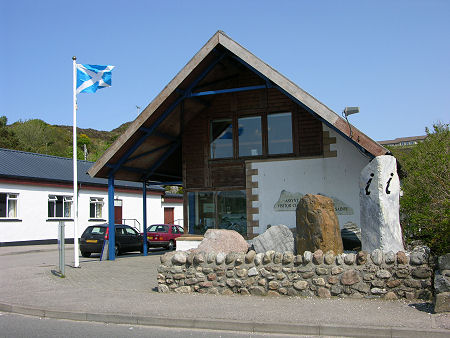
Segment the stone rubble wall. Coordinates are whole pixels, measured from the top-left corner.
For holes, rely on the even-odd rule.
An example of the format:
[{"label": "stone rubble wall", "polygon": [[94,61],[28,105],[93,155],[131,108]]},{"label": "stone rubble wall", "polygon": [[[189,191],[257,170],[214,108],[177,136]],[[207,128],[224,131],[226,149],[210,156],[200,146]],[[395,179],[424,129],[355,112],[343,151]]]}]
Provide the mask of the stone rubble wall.
[{"label": "stone rubble wall", "polygon": [[434,287],[435,293],[434,304],[435,306],[434,311],[437,313],[446,312],[450,312],[450,253],[446,253],[448,254],[438,257],[437,262],[437,268],[435,272],[434,279]]},{"label": "stone rubble wall", "polygon": [[408,255],[404,252],[384,252],[377,249],[369,254],[363,251],[336,255],[331,251],[324,254],[320,249],[312,253],[307,251],[302,255],[295,255],[289,252],[283,253],[272,251],[257,254],[252,250],[247,253],[209,253],[171,252],[161,256],[161,264],[158,269],[158,292],[169,292],[188,293],[192,292],[231,295],[231,294],[281,296],[314,296],[326,298],[333,296],[342,297],[400,299],[432,299],[432,284],[433,266],[428,250],[414,250]]}]

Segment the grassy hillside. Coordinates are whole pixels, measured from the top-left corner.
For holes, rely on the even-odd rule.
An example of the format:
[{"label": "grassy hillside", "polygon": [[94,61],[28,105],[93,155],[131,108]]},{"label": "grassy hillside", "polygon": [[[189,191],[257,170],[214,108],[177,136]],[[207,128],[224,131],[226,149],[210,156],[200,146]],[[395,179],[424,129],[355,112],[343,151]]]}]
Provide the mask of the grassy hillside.
[{"label": "grassy hillside", "polygon": [[[7,118],[3,115],[0,119],[0,148],[5,148],[25,151],[71,158],[73,149],[72,146],[72,126],[55,125],[51,125],[39,119],[32,119],[24,121],[19,121],[9,125],[7,123]],[[77,128],[77,159],[84,159],[83,149],[85,144],[87,149],[87,160],[92,161],[96,161],[105,151],[126,129],[131,122],[128,122],[111,131],[101,131],[89,128],[87,129]]]}]

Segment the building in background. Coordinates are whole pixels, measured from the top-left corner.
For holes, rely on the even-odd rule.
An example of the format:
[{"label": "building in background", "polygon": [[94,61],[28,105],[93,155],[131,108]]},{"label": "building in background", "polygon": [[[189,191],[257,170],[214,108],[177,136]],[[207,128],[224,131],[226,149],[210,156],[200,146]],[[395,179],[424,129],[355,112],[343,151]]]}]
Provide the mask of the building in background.
[{"label": "building in background", "polygon": [[[73,239],[73,172],[72,159],[5,149],[0,149],[0,246],[24,244],[57,243],[57,230],[59,221],[64,221],[66,225],[66,239]],[[79,227],[79,237],[87,226],[95,224],[106,223],[108,215],[108,203],[107,180],[90,177],[86,172],[94,163],[86,161],[78,161]],[[124,181],[116,181],[116,187],[114,198],[115,222],[125,224],[136,227],[139,231],[143,231],[143,215],[142,184]],[[162,223],[171,223],[183,225],[183,195],[167,194],[161,186],[149,186],[147,190],[147,224]]]},{"label": "building in background", "polygon": [[404,137],[398,138],[391,140],[378,141],[378,143],[384,146],[412,146],[417,144],[425,140],[427,136],[425,134],[424,136],[420,136]]}]

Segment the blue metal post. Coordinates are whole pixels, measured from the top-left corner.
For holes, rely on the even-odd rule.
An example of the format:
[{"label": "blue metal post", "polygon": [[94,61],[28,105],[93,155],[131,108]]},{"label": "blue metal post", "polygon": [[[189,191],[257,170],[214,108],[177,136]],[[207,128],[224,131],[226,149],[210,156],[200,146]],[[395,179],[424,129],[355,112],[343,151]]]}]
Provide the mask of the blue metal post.
[{"label": "blue metal post", "polygon": [[195,220],[195,197],[194,193],[190,192],[192,193],[187,193],[188,197],[189,218],[188,230],[189,234],[194,234]]},{"label": "blue metal post", "polygon": [[109,227],[108,225],[109,233],[109,260],[115,260],[115,221],[114,198],[114,175],[110,174],[108,178],[108,209]]},{"label": "blue metal post", "polygon": [[146,188],[146,181],[144,181],[143,184],[143,252],[144,256],[147,256],[147,249],[148,251],[147,242],[147,213]]}]

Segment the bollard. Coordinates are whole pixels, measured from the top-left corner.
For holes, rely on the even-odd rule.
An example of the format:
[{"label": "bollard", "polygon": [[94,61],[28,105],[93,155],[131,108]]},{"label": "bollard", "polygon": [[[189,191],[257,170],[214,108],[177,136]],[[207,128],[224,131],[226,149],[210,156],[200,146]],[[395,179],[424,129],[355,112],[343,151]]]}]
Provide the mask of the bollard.
[{"label": "bollard", "polygon": [[65,225],[63,221],[59,221],[58,230],[58,242],[59,262],[59,271],[61,275],[61,277],[65,277]]}]

